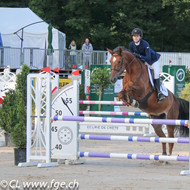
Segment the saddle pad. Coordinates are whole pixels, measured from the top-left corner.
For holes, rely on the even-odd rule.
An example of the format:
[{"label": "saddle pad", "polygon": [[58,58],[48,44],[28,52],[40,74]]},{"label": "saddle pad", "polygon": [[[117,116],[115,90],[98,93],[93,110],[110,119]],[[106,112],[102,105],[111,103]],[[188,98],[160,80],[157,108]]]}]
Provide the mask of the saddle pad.
[{"label": "saddle pad", "polygon": [[[163,84],[163,82],[160,86],[160,91],[161,91],[163,95],[168,96],[168,90]],[[150,69],[151,68],[147,67],[150,81],[152,86],[154,87],[154,83],[153,80]]]}]

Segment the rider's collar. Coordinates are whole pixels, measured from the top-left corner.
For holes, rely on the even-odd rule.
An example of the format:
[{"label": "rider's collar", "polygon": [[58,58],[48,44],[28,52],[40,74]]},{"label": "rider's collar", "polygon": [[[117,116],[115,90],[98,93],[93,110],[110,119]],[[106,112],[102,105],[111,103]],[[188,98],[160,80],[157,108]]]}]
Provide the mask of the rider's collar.
[{"label": "rider's collar", "polygon": [[136,43],[135,44],[137,47],[140,43],[140,40]]}]

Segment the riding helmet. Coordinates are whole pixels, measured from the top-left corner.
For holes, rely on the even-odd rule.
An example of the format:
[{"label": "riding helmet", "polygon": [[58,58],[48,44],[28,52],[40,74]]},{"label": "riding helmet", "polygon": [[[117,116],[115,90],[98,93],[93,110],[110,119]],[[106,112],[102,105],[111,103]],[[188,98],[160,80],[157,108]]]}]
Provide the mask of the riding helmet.
[{"label": "riding helmet", "polygon": [[139,36],[143,37],[143,33],[141,29],[137,28],[134,28],[131,33],[132,36],[137,35],[141,35]]}]

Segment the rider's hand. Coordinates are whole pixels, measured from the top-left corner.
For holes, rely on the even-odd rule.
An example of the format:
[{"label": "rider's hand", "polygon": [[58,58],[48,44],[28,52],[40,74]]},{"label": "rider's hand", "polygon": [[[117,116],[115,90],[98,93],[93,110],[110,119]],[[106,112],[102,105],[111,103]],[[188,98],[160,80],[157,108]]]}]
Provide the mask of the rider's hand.
[{"label": "rider's hand", "polygon": [[133,53],[135,57],[141,59],[141,55],[137,53],[133,52],[135,53]]}]

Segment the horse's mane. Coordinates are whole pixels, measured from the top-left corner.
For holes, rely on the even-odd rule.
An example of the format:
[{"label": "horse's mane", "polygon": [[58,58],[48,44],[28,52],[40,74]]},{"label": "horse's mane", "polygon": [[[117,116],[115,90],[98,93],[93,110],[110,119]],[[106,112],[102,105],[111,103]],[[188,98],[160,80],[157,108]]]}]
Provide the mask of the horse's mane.
[{"label": "horse's mane", "polygon": [[117,46],[113,51],[113,53],[117,53],[118,54],[119,53],[119,49],[122,49],[122,51],[126,51],[130,52],[130,50],[129,50],[123,46]]}]

